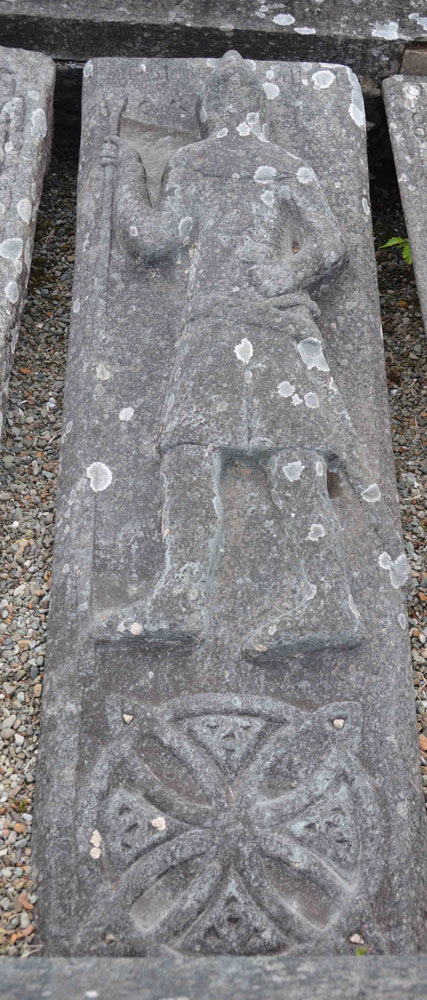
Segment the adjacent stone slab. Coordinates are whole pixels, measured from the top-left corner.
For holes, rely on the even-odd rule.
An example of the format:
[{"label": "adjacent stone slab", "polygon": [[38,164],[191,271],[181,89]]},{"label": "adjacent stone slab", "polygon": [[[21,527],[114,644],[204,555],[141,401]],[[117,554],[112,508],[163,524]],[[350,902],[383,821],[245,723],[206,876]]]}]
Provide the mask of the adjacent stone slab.
[{"label": "adjacent stone slab", "polygon": [[394,76],[383,82],[383,89],[385,105],[400,191],[411,249],[419,296],[425,324],[427,330],[427,210],[425,198],[425,189],[427,178],[427,78],[420,76]]},{"label": "adjacent stone slab", "polygon": [[0,53],[0,367],[1,372],[0,431],[7,399],[10,370],[19,330],[20,316],[27,287],[38,208],[46,166],[49,158],[52,136],[52,108],[55,73],[53,61],[42,54],[1,48]]},{"label": "adjacent stone slab", "polygon": [[85,67],[76,267],[64,424],[49,658],[45,684],[34,854],[40,873],[41,935],[50,954],[143,955],[166,949],[188,955],[354,952],[355,940],[378,952],[411,949],[423,940],[422,912],[425,828],[418,764],[403,585],[408,573],[399,535],[370,214],[363,105],[358,79],[345,67],[245,61],[233,53],[222,60],[94,60]]},{"label": "adjacent stone slab", "polygon": [[265,1000],[281,1000],[284,994],[288,1000],[343,1000],[402,1000],[424,1000],[427,988],[427,960],[425,956],[331,958],[301,959],[272,956],[266,961],[254,958],[229,957],[213,958],[181,958],[170,955],[153,959],[52,959],[33,957],[30,962],[18,962],[13,959],[0,959],[0,997],[4,1000],[93,1000],[97,997],[107,1000],[154,1000],[160,997],[194,1000],[228,1000],[232,996],[238,1000],[261,997]]},{"label": "adjacent stone slab", "polygon": [[92,56],[120,55],[125,56],[219,56],[227,49],[235,47],[248,57],[326,60],[349,63],[356,72],[378,79],[387,74],[399,71],[405,44],[427,41],[427,16],[418,0],[377,0],[375,6],[368,0],[294,0],[285,5],[279,0],[239,0],[231,6],[228,0],[183,0],[178,4],[170,0],[130,0],[118,7],[116,0],[75,0],[71,3],[42,0],[35,6],[32,0],[21,0],[14,5],[8,0],[0,0],[0,36],[10,45],[22,45],[39,48],[58,58],[84,60]]}]

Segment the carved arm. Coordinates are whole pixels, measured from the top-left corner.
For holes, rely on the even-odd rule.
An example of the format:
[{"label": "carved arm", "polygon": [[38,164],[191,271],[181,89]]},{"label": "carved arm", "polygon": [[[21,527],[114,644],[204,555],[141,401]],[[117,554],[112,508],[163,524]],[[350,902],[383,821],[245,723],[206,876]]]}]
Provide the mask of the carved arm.
[{"label": "carved arm", "polygon": [[296,287],[311,289],[323,282],[332,280],[346,264],[348,260],[348,252],[337,222],[313,170],[301,162],[290,188],[282,189],[286,203],[289,197],[296,206],[302,238],[300,250],[293,256],[292,265]]},{"label": "carved arm", "polygon": [[[145,263],[153,263],[163,260],[188,242],[196,224],[195,213],[196,203],[194,189],[188,179],[184,179],[179,168],[171,164],[166,170],[159,204],[152,208],[148,198],[144,168],[136,150],[126,145],[119,138],[111,137],[104,146],[104,155],[111,156],[117,165],[116,210],[116,221],[120,237],[131,255],[139,261]],[[117,150],[116,154],[111,154],[112,146]]]}]

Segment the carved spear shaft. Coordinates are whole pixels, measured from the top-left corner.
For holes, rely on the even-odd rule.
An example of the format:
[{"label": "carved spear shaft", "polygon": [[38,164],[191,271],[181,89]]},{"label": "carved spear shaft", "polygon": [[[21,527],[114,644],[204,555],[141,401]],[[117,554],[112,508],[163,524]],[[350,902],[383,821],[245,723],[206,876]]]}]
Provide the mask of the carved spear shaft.
[{"label": "carved spear shaft", "polygon": [[[114,189],[115,167],[112,163],[104,165],[102,206],[99,235],[99,239],[101,250],[101,255],[98,266],[98,277],[99,309],[101,321],[105,320],[107,312],[107,304],[109,285],[110,264],[113,226]],[[127,102],[127,96],[122,90],[108,98],[108,103],[110,111],[108,135],[115,136],[119,135],[121,117]]]}]

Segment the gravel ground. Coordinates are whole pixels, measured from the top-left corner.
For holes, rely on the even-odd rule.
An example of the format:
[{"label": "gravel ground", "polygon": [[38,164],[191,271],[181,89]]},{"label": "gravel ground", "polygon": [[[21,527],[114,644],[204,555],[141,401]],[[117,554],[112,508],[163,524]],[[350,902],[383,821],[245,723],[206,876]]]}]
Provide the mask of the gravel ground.
[{"label": "gravel ground", "polygon": [[[0,643],[2,651],[0,717],[0,954],[26,957],[39,949],[34,930],[34,909],[37,897],[31,874],[31,820],[53,541],[56,480],[61,424],[61,409],[74,253],[74,230],[75,160],[62,154],[60,159],[54,157],[41,206],[30,285],[15,362],[0,473],[0,494],[5,524],[0,551]],[[413,274],[396,251],[377,251],[393,435],[404,534],[413,574],[413,591],[408,605],[423,780],[427,795],[427,588],[425,545],[427,455],[422,439],[427,427],[427,352]],[[377,245],[393,235],[404,235],[404,226],[396,190],[376,191]]]},{"label": "gravel ground", "polygon": [[28,295],[15,358],[0,469],[0,501],[4,518],[0,549],[0,644],[1,680],[0,707],[0,954],[27,956],[39,950],[34,941],[34,909],[37,898],[31,874],[31,852],[30,841],[35,772],[53,544],[56,482],[61,426],[61,413],[74,255],[76,163],[63,155],[59,161],[54,155],[41,203]]}]

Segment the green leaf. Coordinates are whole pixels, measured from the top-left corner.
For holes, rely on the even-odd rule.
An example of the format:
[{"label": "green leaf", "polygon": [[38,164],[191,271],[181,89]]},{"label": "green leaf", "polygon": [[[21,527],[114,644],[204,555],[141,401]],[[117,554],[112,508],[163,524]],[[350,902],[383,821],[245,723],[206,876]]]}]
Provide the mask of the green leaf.
[{"label": "green leaf", "polygon": [[388,247],[401,245],[405,243],[405,242],[404,238],[396,237],[391,237],[385,244],[381,245],[380,249],[386,248]]},{"label": "green leaf", "polygon": [[365,946],[357,946],[355,950],[355,955],[358,956],[364,956],[368,954],[368,948]]}]

